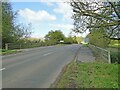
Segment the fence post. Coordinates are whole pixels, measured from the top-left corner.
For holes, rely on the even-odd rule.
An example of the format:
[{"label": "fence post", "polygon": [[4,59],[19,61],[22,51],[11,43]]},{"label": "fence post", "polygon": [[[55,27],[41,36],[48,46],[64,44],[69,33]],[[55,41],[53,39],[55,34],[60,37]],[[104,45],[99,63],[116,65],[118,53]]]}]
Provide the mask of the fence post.
[{"label": "fence post", "polygon": [[108,58],[110,64],[111,62],[110,51],[108,51]]},{"label": "fence post", "polygon": [[8,44],[6,42],[5,47],[5,49],[8,50]]}]

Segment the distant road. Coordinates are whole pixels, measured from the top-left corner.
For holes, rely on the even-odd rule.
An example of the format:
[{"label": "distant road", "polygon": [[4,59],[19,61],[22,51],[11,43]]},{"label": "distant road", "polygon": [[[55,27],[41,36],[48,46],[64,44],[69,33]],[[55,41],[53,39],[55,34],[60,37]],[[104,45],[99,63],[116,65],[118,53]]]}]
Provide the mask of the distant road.
[{"label": "distant road", "polygon": [[3,88],[47,88],[54,82],[61,71],[63,67],[71,61],[72,61],[75,54],[79,47],[83,46],[81,45],[69,45],[65,46],[57,46],[47,47],[43,47],[27,50],[21,53],[15,55],[3,56],[3,64],[2,68],[0,72],[2,71],[2,80],[3,78],[2,84]]}]

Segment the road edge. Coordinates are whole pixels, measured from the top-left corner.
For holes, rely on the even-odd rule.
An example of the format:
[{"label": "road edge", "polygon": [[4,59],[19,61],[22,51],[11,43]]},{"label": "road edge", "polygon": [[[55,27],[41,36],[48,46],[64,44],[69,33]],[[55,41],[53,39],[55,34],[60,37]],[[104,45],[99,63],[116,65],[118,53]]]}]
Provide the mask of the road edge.
[{"label": "road edge", "polygon": [[78,57],[78,53],[82,46],[80,47],[79,47],[74,56],[72,61],[70,62],[64,66],[59,74],[56,79],[49,87],[50,88],[56,88],[56,87],[62,76],[66,71],[67,68],[69,64],[73,61],[76,62]]}]

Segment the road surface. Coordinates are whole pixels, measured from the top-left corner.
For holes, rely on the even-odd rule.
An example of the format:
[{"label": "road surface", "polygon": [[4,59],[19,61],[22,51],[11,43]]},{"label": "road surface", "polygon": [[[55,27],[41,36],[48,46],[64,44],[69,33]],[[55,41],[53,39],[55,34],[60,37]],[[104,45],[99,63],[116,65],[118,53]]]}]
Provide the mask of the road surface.
[{"label": "road surface", "polygon": [[68,45],[66,46],[57,46],[47,47],[43,47],[27,50],[21,53],[15,55],[3,56],[2,65],[3,65],[1,70],[2,72],[2,87],[5,88],[49,88],[50,85],[54,82],[61,71],[63,67],[73,60],[73,58],[76,52],[81,45]]}]

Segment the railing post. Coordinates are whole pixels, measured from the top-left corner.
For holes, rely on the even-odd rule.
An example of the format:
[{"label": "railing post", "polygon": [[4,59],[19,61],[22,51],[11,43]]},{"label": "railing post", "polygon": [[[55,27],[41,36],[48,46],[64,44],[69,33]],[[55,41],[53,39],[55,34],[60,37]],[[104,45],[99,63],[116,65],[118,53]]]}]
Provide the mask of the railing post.
[{"label": "railing post", "polygon": [[110,51],[108,51],[108,58],[110,64],[111,62]]}]

